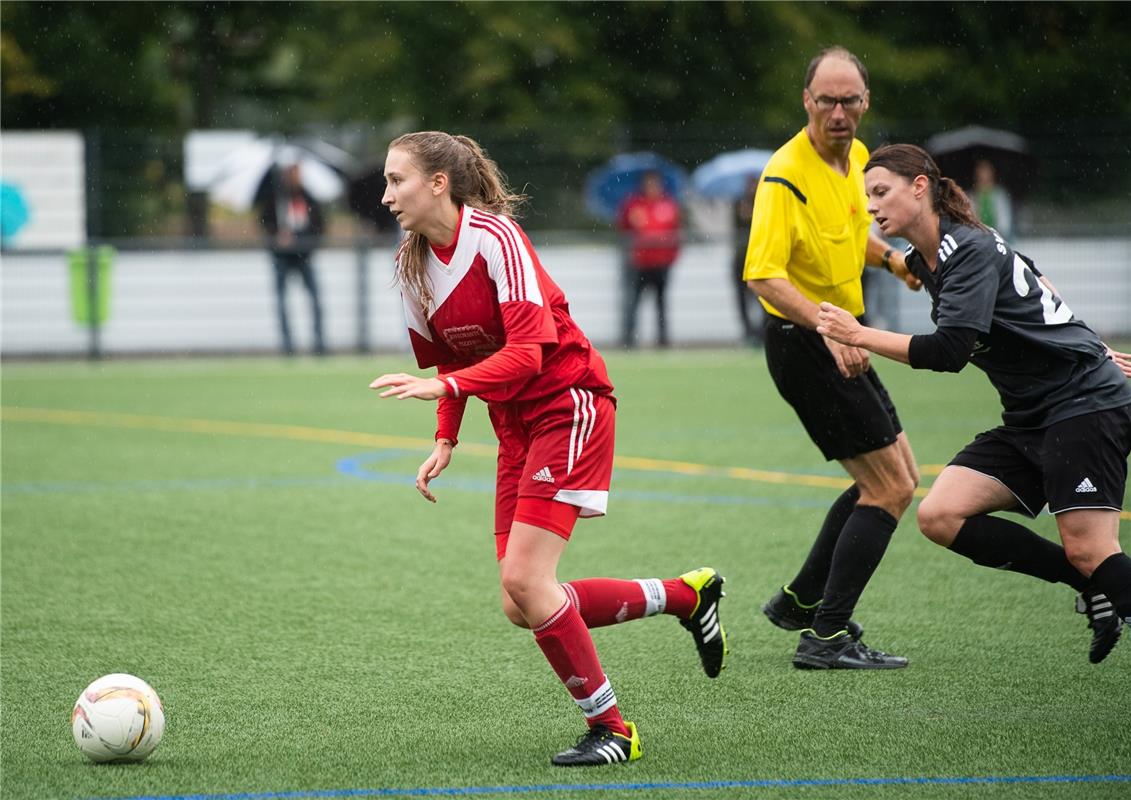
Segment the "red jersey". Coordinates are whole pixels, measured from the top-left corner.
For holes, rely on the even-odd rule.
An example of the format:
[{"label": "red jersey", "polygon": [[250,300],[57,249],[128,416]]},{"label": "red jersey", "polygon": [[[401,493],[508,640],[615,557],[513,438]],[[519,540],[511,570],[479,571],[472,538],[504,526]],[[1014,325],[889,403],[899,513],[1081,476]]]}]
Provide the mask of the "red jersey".
[{"label": "red jersey", "polygon": [[671,266],[678,255],[680,243],[680,211],[678,203],[668,195],[652,198],[639,194],[633,194],[626,199],[620,210],[618,223],[621,228],[629,233],[632,265],[640,269],[645,269]]},{"label": "red jersey", "polygon": [[434,296],[427,310],[422,309],[417,296],[401,291],[411,344],[420,368],[435,366],[444,374],[479,363],[510,343],[542,345],[542,365],[538,373],[479,392],[481,399],[493,403],[516,403],[539,399],[574,388],[588,389],[597,394],[610,394],[613,388],[603,359],[571,317],[563,291],[549,278],[522,228],[508,217],[463,206],[454,242],[444,249],[429,248],[427,274]]}]

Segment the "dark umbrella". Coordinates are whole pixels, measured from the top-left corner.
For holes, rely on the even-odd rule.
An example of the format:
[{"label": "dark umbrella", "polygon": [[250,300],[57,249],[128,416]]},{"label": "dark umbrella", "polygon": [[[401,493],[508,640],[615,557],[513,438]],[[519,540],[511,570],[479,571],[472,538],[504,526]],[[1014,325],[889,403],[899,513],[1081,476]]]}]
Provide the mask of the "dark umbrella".
[{"label": "dark umbrella", "polygon": [[969,126],[963,128],[938,134],[927,140],[926,148],[936,160],[943,175],[954,180],[962,187],[967,189],[974,184],[975,165],[982,160],[987,160],[993,165],[998,183],[1015,196],[1025,194],[1032,186],[1037,161],[1029,152],[1026,140],[1016,133],[977,126]]},{"label": "dark umbrella", "polygon": [[398,231],[399,227],[394,217],[381,202],[386,188],[386,181],[383,174],[384,162],[377,164],[372,164],[362,170],[349,181],[347,189],[347,203],[350,210],[362,219],[367,221],[376,227],[377,231],[384,233]]},{"label": "dark umbrella", "polygon": [[643,176],[651,171],[659,174],[667,193],[677,198],[681,196],[688,182],[687,172],[676,164],[653,152],[636,152],[616,155],[603,165],[588,175],[585,188],[585,199],[587,210],[597,218],[608,221],[614,218],[621,204],[627,196],[639,190]]}]

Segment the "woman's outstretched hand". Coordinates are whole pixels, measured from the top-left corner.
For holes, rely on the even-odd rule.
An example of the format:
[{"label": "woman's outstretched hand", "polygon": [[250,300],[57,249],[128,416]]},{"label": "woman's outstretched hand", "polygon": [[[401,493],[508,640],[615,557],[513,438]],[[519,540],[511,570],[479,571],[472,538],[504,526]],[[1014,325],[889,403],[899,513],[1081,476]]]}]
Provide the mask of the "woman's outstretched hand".
[{"label": "woman's outstretched hand", "polygon": [[415,398],[423,400],[435,400],[448,394],[447,386],[440,378],[415,376],[402,373],[382,375],[371,382],[369,389],[387,389],[380,396],[401,399]]}]

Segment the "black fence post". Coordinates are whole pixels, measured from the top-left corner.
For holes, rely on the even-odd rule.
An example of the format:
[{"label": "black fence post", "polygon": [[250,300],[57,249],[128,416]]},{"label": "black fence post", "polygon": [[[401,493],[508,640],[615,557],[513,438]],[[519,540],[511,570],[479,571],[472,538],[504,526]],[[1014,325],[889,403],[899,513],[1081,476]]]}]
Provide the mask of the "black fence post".
[{"label": "black fence post", "polygon": [[366,353],[370,351],[369,302],[368,291],[369,280],[368,237],[358,236],[354,238],[356,258],[357,333],[357,352]]},{"label": "black fence post", "polygon": [[99,360],[102,355],[100,328],[101,323],[99,301],[100,297],[99,274],[99,256],[97,246],[92,242],[86,247],[86,282],[88,313],[89,336],[88,341],[88,357],[92,360]]}]

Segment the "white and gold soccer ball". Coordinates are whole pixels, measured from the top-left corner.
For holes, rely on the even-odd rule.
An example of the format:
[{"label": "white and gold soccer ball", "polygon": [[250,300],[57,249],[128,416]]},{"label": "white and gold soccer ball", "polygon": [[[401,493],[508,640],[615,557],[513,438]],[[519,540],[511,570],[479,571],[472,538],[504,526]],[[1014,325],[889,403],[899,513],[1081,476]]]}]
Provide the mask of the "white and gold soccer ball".
[{"label": "white and gold soccer ball", "polygon": [[164,733],[165,721],[163,706],[157,694],[149,684],[133,675],[117,673],[101,677],[89,685],[78,698],[72,711],[72,733],[77,746],[87,757],[96,762],[140,762],[150,755],[160,742]]}]

